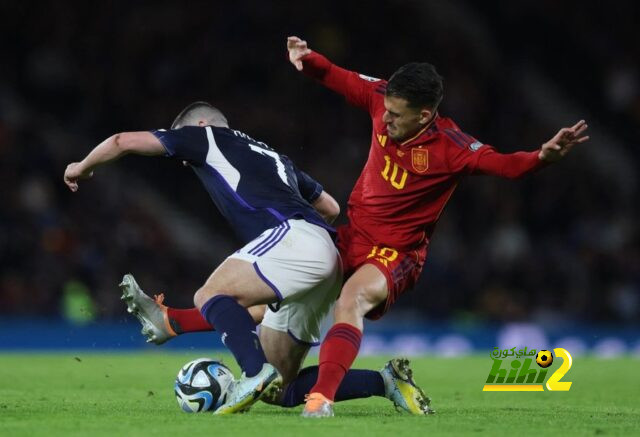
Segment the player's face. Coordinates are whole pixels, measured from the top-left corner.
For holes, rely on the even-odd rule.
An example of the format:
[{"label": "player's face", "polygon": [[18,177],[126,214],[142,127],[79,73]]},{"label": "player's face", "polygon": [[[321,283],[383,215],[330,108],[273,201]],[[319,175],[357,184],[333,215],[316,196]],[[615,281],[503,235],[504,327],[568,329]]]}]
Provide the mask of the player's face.
[{"label": "player's face", "polygon": [[384,100],[385,110],[382,120],[386,125],[388,134],[390,138],[397,142],[401,142],[415,135],[420,129],[426,125],[431,115],[430,111],[423,109],[422,110],[409,107],[407,100],[398,97],[390,96],[385,96]]}]

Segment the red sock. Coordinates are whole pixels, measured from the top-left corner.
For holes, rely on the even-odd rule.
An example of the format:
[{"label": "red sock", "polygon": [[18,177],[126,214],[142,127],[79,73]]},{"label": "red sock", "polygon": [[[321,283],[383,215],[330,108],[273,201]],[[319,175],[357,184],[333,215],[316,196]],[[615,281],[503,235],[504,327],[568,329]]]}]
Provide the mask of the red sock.
[{"label": "red sock", "polygon": [[197,308],[183,309],[178,309],[167,307],[167,315],[169,319],[169,323],[177,335],[189,332],[214,331],[214,329],[202,315]]},{"label": "red sock", "polygon": [[318,378],[316,384],[311,388],[310,393],[319,392],[329,399],[334,400],[335,394],[346,373],[353,363],[358,353],[362,336],[362,332],[352,325],[345,323],[337,323],[328,332],[321,346],[319,358],[319,369]]}]

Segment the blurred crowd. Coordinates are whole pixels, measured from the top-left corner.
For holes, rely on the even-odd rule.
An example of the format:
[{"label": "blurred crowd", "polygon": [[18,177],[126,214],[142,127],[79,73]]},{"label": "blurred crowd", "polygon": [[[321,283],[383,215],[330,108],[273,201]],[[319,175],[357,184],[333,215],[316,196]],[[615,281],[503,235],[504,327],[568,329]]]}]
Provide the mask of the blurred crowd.
[{"label": "blurred crowd", "polygon": [[[346,200],[368,154],[370,129],[368,116],[296,72],[286,59],[285,36],[295,33],[338,64],[373,76],[387,77],[399,66],[414,59],[433,62],[445,79],[445,98],[440,114],[453,118],[466,132],[504,152],[535,149],[568,121],[545,122],[546,109],[529,105],[516,72],[532,64],[560,90],[567,102],[581,110],[591,126],[613,135],[623,146],[635,172],[640,171],[637,141],[640,122],[640,47],[635,43],[632,4],[624,1],[602,9],[580,3],[547,1],[508,3],[387,1],[364,9],[359,2],[328,1],[302,9],[293,2],[3,2],[0,6],[0,44],[3,53],[0,82],[0,315],[64,315],[71,295],[86,293],[97,317],[122,317],[117,284],[124,273],[133,272],[148,292],[166,291],[170,305],[190,306],[192,293],[237,243],[191,171],[168,159],[129,157],[97,171],[93,180],[81,182],[79,193],[71,194],[61,181],[66,164],[79,159],[102,140],[115,132],[168,127],[176,114],[191,101],[207,100],[224,111],[234,126],[284,152],[317,179],[346,207]],[[438,224],[420,283],[392,311],[422,318],[468,321],[528,320],[551,323],[574,320],[637,323],[640,316],[640,212],[637,185],[622,193],[614,181],[593,168],[593,154],[607,154],[607,145],[595,138],[561,162],[519,182],[472,176],[461,184]],[[179,250],[179,236],[141,194],[148,188],[230,242],[209,252]],[[461,26],[459,16],[477,26]]]}]

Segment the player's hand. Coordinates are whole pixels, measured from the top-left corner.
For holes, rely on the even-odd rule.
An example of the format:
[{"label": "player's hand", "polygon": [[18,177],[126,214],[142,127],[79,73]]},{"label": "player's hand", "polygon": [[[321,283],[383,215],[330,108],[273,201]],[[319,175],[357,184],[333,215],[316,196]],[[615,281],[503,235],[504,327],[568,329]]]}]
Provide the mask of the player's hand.
[{"label": "player's hand", "polygon": [[307,42],[303,40],[296,36],[291,36],[287,38],[287,47],[289,54],[289,60],[295,67],[298,71],[302,71],[303,68],[302,59],[304,57],[311,53],[311,50],[307,46]]},{"label": "player's hand", "polygon": [[64,176],[64,182],[69,188],[72,192],[76,192],[78,189],[78,181],[81,179],[85,179],[93,177],[93,171],[88,171],[82,168],[81,163],[76,162],[68,165],[65,171]]},{"label": "player's hand", "polygon": [[588,140],[589,136],[583,135],[588,126],[584,120],[581,120],[571,127],[560,129],[558,133],[550,140],[542,145],[541,150],[538,156],[540,160],[547,162],[553,162],[557,161],[563,157],[576,145],[584,142]]}]

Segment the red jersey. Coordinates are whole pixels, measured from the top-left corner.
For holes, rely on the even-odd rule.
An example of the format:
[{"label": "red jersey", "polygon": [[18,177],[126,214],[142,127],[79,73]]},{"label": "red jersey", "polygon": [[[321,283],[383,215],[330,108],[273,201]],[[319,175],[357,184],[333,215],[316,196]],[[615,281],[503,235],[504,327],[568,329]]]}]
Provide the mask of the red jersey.
[{"label": "red jersey", "polygon": [[469,174],[489,174],[512,178],[520,177],[542,166],[538,156],[539,151],[502,154],[462,132],[451,119],[437,116],[413,137],[398,144],[388,136],[386,126],[382,119],[385,109],[383,102],[387,82],[343,69],[333,64],[320,54],[313,52],[303,58],[303,72],[316,79],[329,88],[345,96],[349,103],[367,110],[372,118],[373,129],[368,159],[348,201],[348,216],[351,226],[359,235],[353,237],[377,246],[394,248],[399,251],[425,251],[437,222],[447,202],[462,178]]}]

